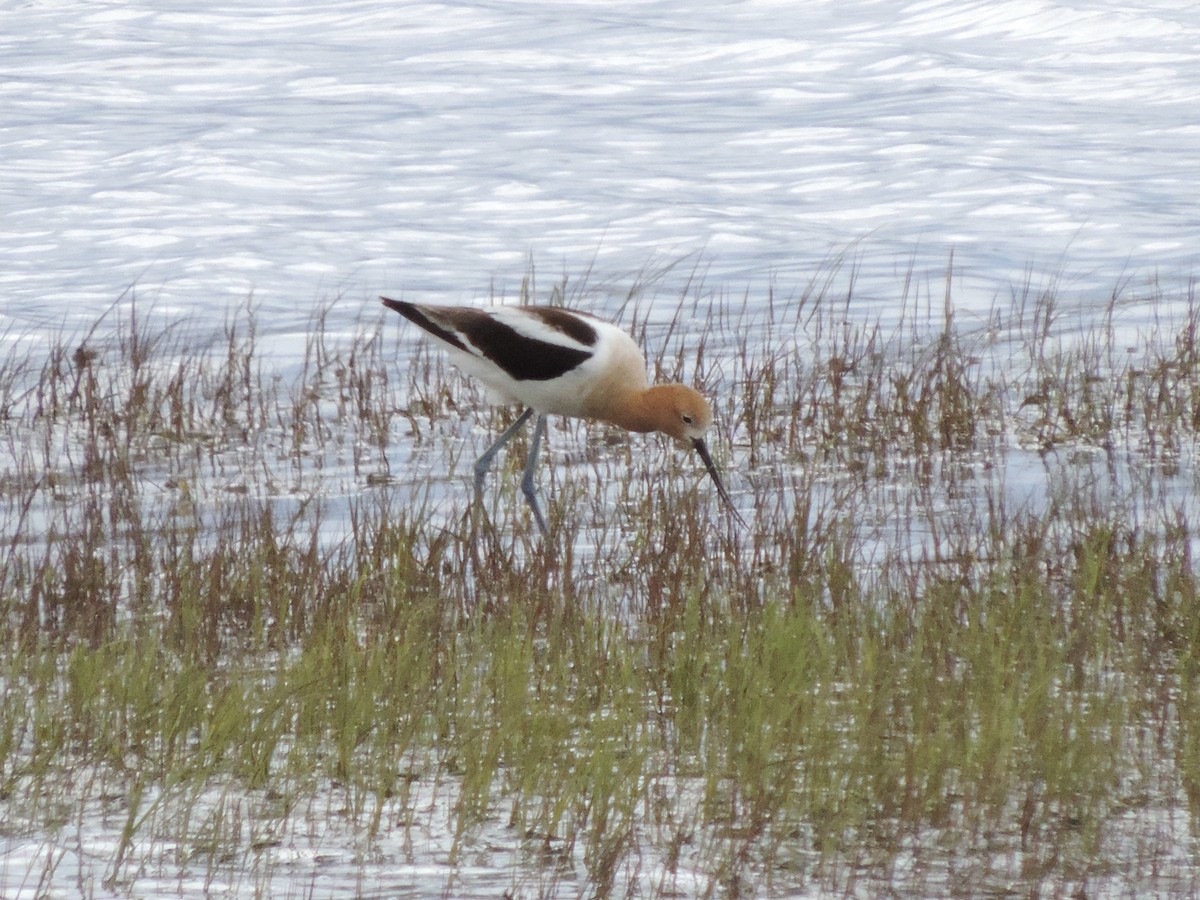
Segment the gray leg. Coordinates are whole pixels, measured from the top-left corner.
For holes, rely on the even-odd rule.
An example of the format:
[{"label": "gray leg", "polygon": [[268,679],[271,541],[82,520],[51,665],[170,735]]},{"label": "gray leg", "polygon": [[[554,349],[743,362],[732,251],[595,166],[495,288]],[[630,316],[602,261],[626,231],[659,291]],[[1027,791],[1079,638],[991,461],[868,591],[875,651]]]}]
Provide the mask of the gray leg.
[{"label": "gray leg", "polygon": [[523,474],[521,484],[522,491],[532,510],[540,530],[544,535],[547,531],[547,525],[538,503],[534,475],[537,464],[541,441],[546,429],[546,415],[539,415],[535,427],[532,444]]},{"label": "gray leg", "polygon": [[534,412],[530,407],[524,411],[518,418],[477,460],[474,465],[474,475],[475,489],[477,493],[482,491],[484,479],[497,453],[521,428]]}]

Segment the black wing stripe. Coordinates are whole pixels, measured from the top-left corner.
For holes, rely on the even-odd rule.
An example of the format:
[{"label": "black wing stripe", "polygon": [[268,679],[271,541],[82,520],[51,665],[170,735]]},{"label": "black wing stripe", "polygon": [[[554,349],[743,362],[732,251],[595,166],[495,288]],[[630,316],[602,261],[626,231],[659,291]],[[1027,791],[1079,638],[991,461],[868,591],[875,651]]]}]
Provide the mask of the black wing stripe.
[{"label": "black wing stripe", "polygon": [[598,334],[594,327],[578,315],[556,307],[525,307],[524,311],[535,316],[545,324],[566,335],[579,343],[593,348],[598,340]]},{"label": "black wing stripe", "polygon": [[516,381],[547,381],[561,376],[575,369],[593,355],[593,351],[567,347],[542,341],[525,335],[510,326],[482,313],[459,322],[462,334],[488,359]]},{"label": "black wing stripe", "polygon": [[[384,305],[405,317],[438,339],[461,351],[482,356],[496,365],[510,377],[518,381],[548,381],[574,370],[593,355],[593,351],[567,347],[529,337],[478,309],[467,307],[445,307],[437,309],[437,319],[416,304],[380,297]],[[527,309],[549,326],[588,346],[594,346],[599,335],[588,323],[564,311],[550,308]]]}]

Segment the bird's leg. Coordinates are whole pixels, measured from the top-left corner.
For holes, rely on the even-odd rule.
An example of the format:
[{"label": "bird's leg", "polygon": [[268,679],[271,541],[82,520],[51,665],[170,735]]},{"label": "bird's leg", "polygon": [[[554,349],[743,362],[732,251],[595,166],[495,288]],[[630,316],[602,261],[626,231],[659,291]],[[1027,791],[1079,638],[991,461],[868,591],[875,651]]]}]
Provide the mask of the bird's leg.
[{"label": "bird's leg", "polygon": [[474,465],[474,477],[475,489],[477,494],[482,491],[484,479],[497,453],[521,428],[533,413],[533,408],[527,408],[478,459]]},{"label": "bird's leg", "polygon": [[541,441],[546,429],[546,415],[539,415],[536,423],[531,447],[521,481],[521,489],[532,510],[540,530],[543,534],[547,534],[547,525],[538,503],[534,479],[534,475],[537,465]]}]

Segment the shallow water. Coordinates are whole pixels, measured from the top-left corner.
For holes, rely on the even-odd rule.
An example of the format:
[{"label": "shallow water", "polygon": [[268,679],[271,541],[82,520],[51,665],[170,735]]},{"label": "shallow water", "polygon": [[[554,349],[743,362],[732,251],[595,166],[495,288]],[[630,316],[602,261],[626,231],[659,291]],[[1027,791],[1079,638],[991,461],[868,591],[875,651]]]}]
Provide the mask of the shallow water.
[{"label": "shallow water", "polygon": [[[702,278],[713,292],[763,303],[768,284],[786,301],[813,279],[855,280],[850,317],[899,319],[907,273],[917,278],[904,309],[937,324],[951,251],[958,319],[987,328],[986,312],[1026,282],[1055,288],[1083,331],[1097,323],[1118,284],[1131,298],[1154,297],[1156,277],[1179,303],[1200,256],[1200,53],[1200,10],[1193,3],[917,2],[684,4],[595,2],[394,4],[365,0],[340,4],[24,3],[7,8],[0,42],[5,118],[0,130],[0,336],[36,341],[90,326],[130,285],[157,315],[217,333],[230,309],[254,297],[267,357],[294,375],[318,304],[331,301],[328,330],[350,333],[381,291],[448,302],[516,294],[532,260],[540,288],[592,274],[587,300],[612,310],[639,279],[656,285],[639,310],[656,338],[673,322],[681,285]],[[288,835],[271,837],[250,867],[206,866],[169,842],[149,841],[128,881],[103,886],[124,819],[120,802],[67,814],[83,824],[77,835],[5,834],[0,845],[0,887],[6,896],[140,893],[321,896],[448,892],[458,896],[584,889],[574,868],[530,865],[537,853],[495,821],[480,831],[469,854],[450,871],[444,795],[421,783],[428,820],[369,843],[353,825],[336,826],[336,793],[321,793]],[[306,468],[274,455],[267,494],[287,511],[317,493],[326,507],[330,546],[341,538],[346,505],[374,490],[365,477],[390,467],[359,447],[336,447]],[[1013,447],[991,480],[1014,506],[1037,505],[1066,477],[1104,480],[1111,462]],[[907,535],[921,554],[929,533],[896,521],[906,511],[903,479],[880,488],[879,546]],[[1169,806],[1130,826],[1139,834],[1157,831],[1186,884],[1186,816]],[[443,441],[416,447],[396,434],[389,466],[425,483],[445,462]],[[215,505],[247,477],[235,448],[212,464]],[[588,471],[577,431],[549,450],[555,464]],[[1132,334],[1169,309],[1130,302],[1118,323]],[[148,473],[147,497],[176,502],[166,471]],[[455,499],[469,487],[459,467],[432,489]],[[455,437],[482,446],[485,431],[464,420]],[[688,896],[708,883],[683,871],[676,889]],[[406,367],[416,336],[405,332],[397,366]],[[649,859],[640,884],[650,891],[661,873]],[[753,470],[732,473],[739,490],[753,490]],[[1195,477],[1189,469],[1175,482],[1183,498]],[[1112,485],[1129,491],[1124,464]],[[217,787],[204,802],[230,801]]]},{"label": "shallow water", "polygon": [[[276,791],[248,791],[239,783],[184,783],[155,807],[154,785],[143,800],[136,840],[121,863],[115,863],[128,810],[128,776],[71,764],[44,802],[7,803],[7,830],[0,830],[0,890],[6,897],[42,896],[47,886],[66,895],[106,896],[428,896],[578,896],[591,888],[578,848],[533,838],[506,824],[503,795],[478,828],[456,837],[450,808],[461,790],[461,774],[436,761],[414,765],[408,796],[387,799],[382,828],[372,834],[369,816],[335,779],[294,788],[300,802],[283,813]],[[868,577],[903,559],[927,561],[921,572],[960,574],[988,551],[987,533],[1008,516],[1040,516],[1064,498],[1090,498],[1102,522],[1110,507],[1126,513],[1131,531],[1145,535],[1197,520],[1195,448],[1141,454],[1135,433],[1112,451],[1076,439],[1047,449],[1033,440],[1039,409],[1021,404],[1025,382],[1012,371],[1004,422],[979,422],[996,433],[969,452],[871,451],[860,437],[760,442],[753,460],[737,397],[722,397],[726,433],[719,444],[735,501],[751,521],[743,546],[786,533],[803,503],[811,504],[814,519],[843,517],[852,523],[855,571]],[[312,427],[307,440],[291,445],[288,390],[266,427],[239,438],[240,426],[187,440],[167,440],[157,433],[137,439],[162,451],[136,455],[137,534],[193,530],[193,549],[237,540],[239,522],[268,517],[283,534],[312,534],[324,553],[346,552],[353,512],[389,521],[421,509],[423,534],[458,533],[471,502],[469,462],[495,431],[496,417],[472,408],[479,393],[444,366],[428,386],[397,380],[384,400],[397,409],[422,389],[454,396],[448,415],[395,416],[384,452],[370,441],[370,429],[343,409],[332,377],[301,420]],[[624,505],[669,476],[672,494],[700,489],[715,529],[733,528],[696,461],[652,438],[598,442],[603,430],[576,422],[552,427],[540,482],[546,510],[581,521],[572,555],[572,581],[607,590],[618,618],[638,602],[628,571],[634,551],[620,529]],[[95,509],[126,490],[81,474],[89,438],[81,424],[67,414],[3,432],[8,446],[28,449],[11,472],[14,485],[35,471],[46,446],[57,479],[52,490],[22,487],[0,497],[0,523],[34,545],[48,533],[81,535]],[[1193,885],[1191,817],[1170,784],[1107,829],[1107,852],[1130,864],[1129,874],[1088,875],[1088,893],[1120,897],[1150,878],[1154,889]],[[833,878],[860,878],[874,888],[929,897],[951,893],[955,859],[930,848],[931,837],[917,833],[911,853],[899,847],[883,873],[838,872]],[[715,883],[701,839],[673,869],[649,840],[624,862],[617,884],[700,897]],[[999,891],[1022,882],[1030,855],[1002,840],[1003,846],[969,854]],[[485,508],[502,530],[523,515],[511,463],[494,472],[486,487]],[[799,874],[818,856],[805,839],[789,840],[788,851],[800,858],[794,881],[779,873],[780,895],[803,889],[818,897],[830,884]],[[733,361],[741,330],[732,317],[704,323],[716,342],[727,339]],[[751,331],[749,345],[794,340],[789,324]],[[122,383],[120,356],[111,348],[95,370]],[[515,533],[503,552],[534,554],[538,545]],[[495,593],[480,579],[465,594],[485,605]],[[897,357],[922,352],[919,343],[890,345]],[[1055,872],[1055,888],[1071,887],[1070,873]],[[794,397],[778,396],[780,421]],[[115,515],[111,543],[125,539]],[[1200,549],[1195,532],[1187,532],[1194,559]],[[333,361],[348,358],[334,342]],[[651,513],[632,502],[635,517]],[[760,559],[777,564],[769,547]]]},{"label": "shallow water", "polygon": [[846,253],[860,268],[856,304],[890,306],[910,266],[936,295],[953,249],[961,307],[983,309],[1031,271],[1037,284],[1061,274],[1060,287],[1098,305],[1121,279],[1186,278],[1195,270],[1200,231],[1193,187],[1200,179],[1200,10],[1188,2],[1078,3],[1046,0],[819,3],[749,2],[696,8],[684,3],[512,2],[395,4],[362,0],[338,4],[10,3],[0,41],[6,126],[0,132],[0,291],[5,329],[23,333],[79,316],[88,323],[131,285],[166,310],[212,318],[252,294],[278,331],[303,331],[314,303],[342,296],[343,316],[384,290],[439,301],[516,291],[529,259],[552,277],[591,269],[625,290],[639,271],[691,255],[668,281],[681,284],[697,263],[716,288],[735,292],[773,281],[785,297],[831,257]]}]

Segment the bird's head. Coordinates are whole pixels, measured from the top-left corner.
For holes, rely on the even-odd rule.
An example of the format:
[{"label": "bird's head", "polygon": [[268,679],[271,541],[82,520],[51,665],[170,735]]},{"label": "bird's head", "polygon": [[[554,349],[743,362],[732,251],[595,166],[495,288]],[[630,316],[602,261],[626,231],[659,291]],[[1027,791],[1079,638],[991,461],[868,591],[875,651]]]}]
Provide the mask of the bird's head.
[{"label": "bird's head", "polygon": [[708,450],[706,437],[713,421],[711,407],[701,394],[688,386],[676,384],[654,386],[647,391],[646,404],[650,408],[654,429],[663,432],[695,450],[701,458],[721,497],[739,521],[745,524],[726,489]]}]

